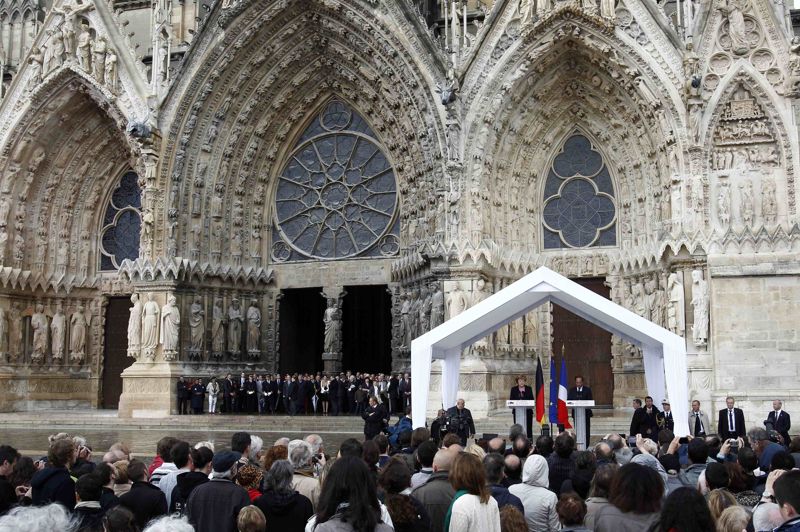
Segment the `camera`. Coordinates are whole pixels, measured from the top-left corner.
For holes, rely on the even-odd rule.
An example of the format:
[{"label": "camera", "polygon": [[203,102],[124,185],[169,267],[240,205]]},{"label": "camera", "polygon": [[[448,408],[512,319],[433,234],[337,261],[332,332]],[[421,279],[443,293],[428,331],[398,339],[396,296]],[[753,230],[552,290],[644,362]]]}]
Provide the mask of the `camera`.
[{"label": "camera", "polygon": [[730,445],[730,449],[731,453],[738,453],[739,445],[738,440],[734,439],[729,439],[728,442]]}]

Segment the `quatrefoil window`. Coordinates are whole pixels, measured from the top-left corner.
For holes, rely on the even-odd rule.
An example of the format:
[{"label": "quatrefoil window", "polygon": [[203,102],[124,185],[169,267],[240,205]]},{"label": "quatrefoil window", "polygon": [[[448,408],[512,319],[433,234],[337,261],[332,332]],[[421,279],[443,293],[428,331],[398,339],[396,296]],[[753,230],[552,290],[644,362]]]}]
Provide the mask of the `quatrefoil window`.
[{"label": "quatrefoil window", "polygon": [[332,100],[310,124],[297,143],[279,177],[276,194],[276,230],[273,235],[272,256],[275,261],[318,259],[335,259],[362,256],[392,256],[398,252],[397,189],[394,171],[377,138],[361,116],[340,100]]},{"label": "quatrefoil window", "polygon": [[135,260],[139,255],[141,220],[141,198],[137,174],[133,172],[127,172],[121,179],[118,187],[113,193],[107,207],[101,232],[100,255],[100,271],[113,271],[118,269],[121,262],[125,259]]},{"label": "quatrefoil window", "polygon": [[582,134],[574,134],[565,141],[561,151],[555,158],[549,172],[545,186],[545,199],[542,214],[544,230],[544,248],[549,249],[616,245],[616,210],[612,180],[602,156],[592,145],[591,141]]}]

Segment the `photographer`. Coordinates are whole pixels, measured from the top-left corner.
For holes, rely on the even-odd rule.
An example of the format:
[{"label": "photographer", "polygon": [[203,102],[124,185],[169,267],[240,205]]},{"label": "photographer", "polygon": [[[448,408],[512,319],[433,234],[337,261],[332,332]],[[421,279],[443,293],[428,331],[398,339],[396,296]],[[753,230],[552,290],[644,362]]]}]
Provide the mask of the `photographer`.
[{"label": "photographer", "polygon": [[389,416],[383,404],[379,404],[376,396],[369,396],[369,405],[361,416],[365,421],[364,430],[365,440],[370,440],[383,431],[387,424]]},{"label": "photographer", "polygon": [[444,436],[448,431],[447,415],[445,409],[438,409],[437,417],[431,424],[431,435],[439,448],[441,446],[441,442]]},{"label": "photographer", "polygon": [[467,440],[472,438],[476,431],[472,416],[470,410],[465,408],[465,401],[458,398],[456,406],[449,408],[447,414],[449,428],[449,432],[457,434],[460,437],[462,446],[466,446]]}]

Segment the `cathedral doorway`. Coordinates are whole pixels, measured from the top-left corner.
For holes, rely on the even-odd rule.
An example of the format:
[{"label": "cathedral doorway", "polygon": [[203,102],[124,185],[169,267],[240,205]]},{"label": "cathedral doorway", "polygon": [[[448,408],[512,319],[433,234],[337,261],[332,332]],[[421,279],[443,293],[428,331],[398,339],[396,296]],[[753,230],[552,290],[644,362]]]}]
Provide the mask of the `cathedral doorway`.
[{"label": "cathedral doorway", "polygon": [[324,348],[324,331],[323,316],[326,309],[326,301],[322,294],[322,287],[314,287],[298,289],[283,289],[280,306],[279,357],[279,366],[281,374],[301,372],[308,373],[322,371],[323,367],[322,355]]},{"label": "cathedral doorway", "polygon": [[[567,380],[568,388],[574,386],[574,377],[582,374],[587,385],[591,387],[596,405],[613,405],[613,376],[611,364],[611,348],[612,334],[604,329],[553,303],[552,320],[553,328],[552,347],[559,369],[562,349],[566,360],[568,378]],[[605,286],[603,277],[591,279],[571,279],[579,284],[608,299],[610,294],[609,288]]]},{"label": "cathedral doorway", "polygon": [[374,286],[353,286],[345,287],[346,295],[342,306],[343,316],[342,332],[343,352],[343,368],[354,372],[387,373],[391,372],[391,335],[392,329],[391,306],[391,297],[385,284]]},{"label": "cathedral doorway", "polygon": [[105,310],[106,314],[104,336],[105,334],[102,382],[102,404],[105,409],[116,409],[119,403],[119,399],[122,392],[122,381],[121,372],[133,363],[127,356],[127,327],[129,315],[129,310],[131,306],[130,299],[126,297],[114,297],[109,299]]}]

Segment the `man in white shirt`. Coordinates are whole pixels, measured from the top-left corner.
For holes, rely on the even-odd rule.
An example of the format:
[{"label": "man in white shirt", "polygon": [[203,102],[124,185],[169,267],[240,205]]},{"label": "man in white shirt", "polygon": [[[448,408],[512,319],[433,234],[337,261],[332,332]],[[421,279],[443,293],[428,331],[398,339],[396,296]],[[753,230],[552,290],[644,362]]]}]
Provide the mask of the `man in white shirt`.
[{"label": "man in white shirt", "polygon": [[704,437],[708,434],[709,426],[708,416],[700,410],[700,402],[697,400],[692,400],[692,409],[689,416],[689,433],[694,437]]},{"label": "man in white shirt", "polygon": [[177,470],[169,472],[162,478],[158,484],[159,489],[164,493],[167,501],[167,509],[170,505],[172,492],[177,484],[177,479],[178,475],[192,471],[191,447],[187,442],[181,441],[174,445],[171,452],[171,458]]}]

